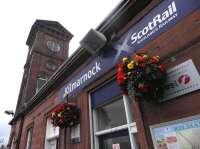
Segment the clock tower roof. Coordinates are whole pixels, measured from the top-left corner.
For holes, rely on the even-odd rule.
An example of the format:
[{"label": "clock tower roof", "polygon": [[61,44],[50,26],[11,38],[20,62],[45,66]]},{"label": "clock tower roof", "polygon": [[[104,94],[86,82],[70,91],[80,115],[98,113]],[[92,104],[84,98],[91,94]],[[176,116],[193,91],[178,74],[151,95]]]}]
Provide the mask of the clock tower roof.
[{"label": "clock tower roof", "polygon": [[32,26],[28,37],[26,43],[28,46],[32,46],[33,43],[37,32],[40,31],[49,33],[54,35],[55,36],[62,38],[64,40],[70,41],[73,36],[69,31],[58,22],[57,21],[41,20],[36,20],[34,24]]}]

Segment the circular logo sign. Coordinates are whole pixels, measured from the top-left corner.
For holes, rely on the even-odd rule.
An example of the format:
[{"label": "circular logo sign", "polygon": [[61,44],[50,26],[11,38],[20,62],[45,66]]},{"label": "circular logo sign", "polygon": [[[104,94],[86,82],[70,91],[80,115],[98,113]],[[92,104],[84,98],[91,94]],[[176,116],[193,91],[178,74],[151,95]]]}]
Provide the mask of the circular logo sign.
[{"label": "circular logo sign", "polygon": [[118,144],[113,144],[112,147],[112,149],[120,149],[120,145]]},{"label": "circular logo sign", "polygon": [[178,79],[178,82],[183,85],[185,85],[189,83],[190,81],[191,80],[189,75],[185,74],[181,75]]}]

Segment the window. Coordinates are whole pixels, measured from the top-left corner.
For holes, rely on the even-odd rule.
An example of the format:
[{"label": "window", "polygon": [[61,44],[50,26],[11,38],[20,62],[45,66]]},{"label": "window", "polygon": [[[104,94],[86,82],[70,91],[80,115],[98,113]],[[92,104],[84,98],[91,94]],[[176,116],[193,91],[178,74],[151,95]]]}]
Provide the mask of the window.
[{"label": "window", "polygon": [[45,149],[58,149],[59,137],[59,128],[57,127],[53,127],[53,124],[52,126],[51,122],[49,117],[47,120],[46,132],[45,145]]},{"label": "window", "polygon": [[118,90],[116,87],[115,82],[110,83],[90,94],[91,99],[90,100],[90,116],[91,142],[91,148],[94,149],[106,149],[111,148],[134,149],[140,149],[139,144],[137,138],[137,129],[136,125],[130,105],[131,105],[132,100],[127,97],[129,96],[123,96],[123,98],[120,94],[120,87]]},{"label": "window", "polygon": [[123,104],[123,100],[118,100],[108,104],[107,104],[96,109],[96,116],[98,117],[97,122],[97,129],[98,131],[113,128],[118,126],[125,125],[126,123],[125,110]]},{"label": "window", "polygon": [[52,71],[56,70],[56,66],[54,62],[50,61],[49,60],[46,64],[46,66],[48,70]]},{"label": "window", "polygon": [[40,91],[39,90],[47,81],[46,75],[42,74],[44,75],[38,75],[37,79],[37,83],[36,92]]},{"label": "window", "polygon": [[74,126],[71,128],[71,143],[73,144],[80,143],[80,124],[78,124]]},{"label": "window", "polygon": [[27,137],[26,148],[24,149],[31,149],[32,133],[33,129],[31,128],[30,127],[27,131]]}]

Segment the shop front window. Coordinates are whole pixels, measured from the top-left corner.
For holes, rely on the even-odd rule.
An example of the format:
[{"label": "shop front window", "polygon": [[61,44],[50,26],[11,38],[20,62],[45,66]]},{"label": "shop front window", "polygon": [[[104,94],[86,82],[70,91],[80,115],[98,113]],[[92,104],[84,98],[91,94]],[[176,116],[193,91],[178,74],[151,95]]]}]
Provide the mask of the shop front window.
[{"label": "shop front window", "polygon": [[131,107],[131,99],[130,99],[126,96],[121,96],[120,93],[116,96],[114,96],[118,94],[110,92],[110,90],[114,90],[117,91],[117,89],[115,89],[115,85],[109,84],[108,87],[103,88],[98,90],[97,91],[90,94],[90,113],[91,139],[92,145],[91,143],[91,148],[96,149],[119,149],[117,148],[124,149],[140,149],[139,144],[137,138],[137,129],[132,112]]},{"label": "shop front window", "polygon": [[96,114],[98,118],[97,120],[98,124],[97,123],[98,128],[96,129],[100,130],[98,131],[103,130],[116,127],[118,126],[125,125],[126,123],[126,119],[125,110],[123,104],[123,100],[118,100],[116,101],[106,105],[102,106],[101,107],[96,109]]}]

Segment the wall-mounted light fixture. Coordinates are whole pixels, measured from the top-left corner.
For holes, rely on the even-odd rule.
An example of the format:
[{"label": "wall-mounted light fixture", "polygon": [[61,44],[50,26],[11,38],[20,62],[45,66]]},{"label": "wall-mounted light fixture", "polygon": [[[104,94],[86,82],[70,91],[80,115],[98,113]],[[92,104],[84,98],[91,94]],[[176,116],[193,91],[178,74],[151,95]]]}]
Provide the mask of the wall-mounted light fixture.
[{"label": "wall-mounted light fixture", "polygon": [[14,116],[14,114],[13,110],[7,110],[3,113]]}]

